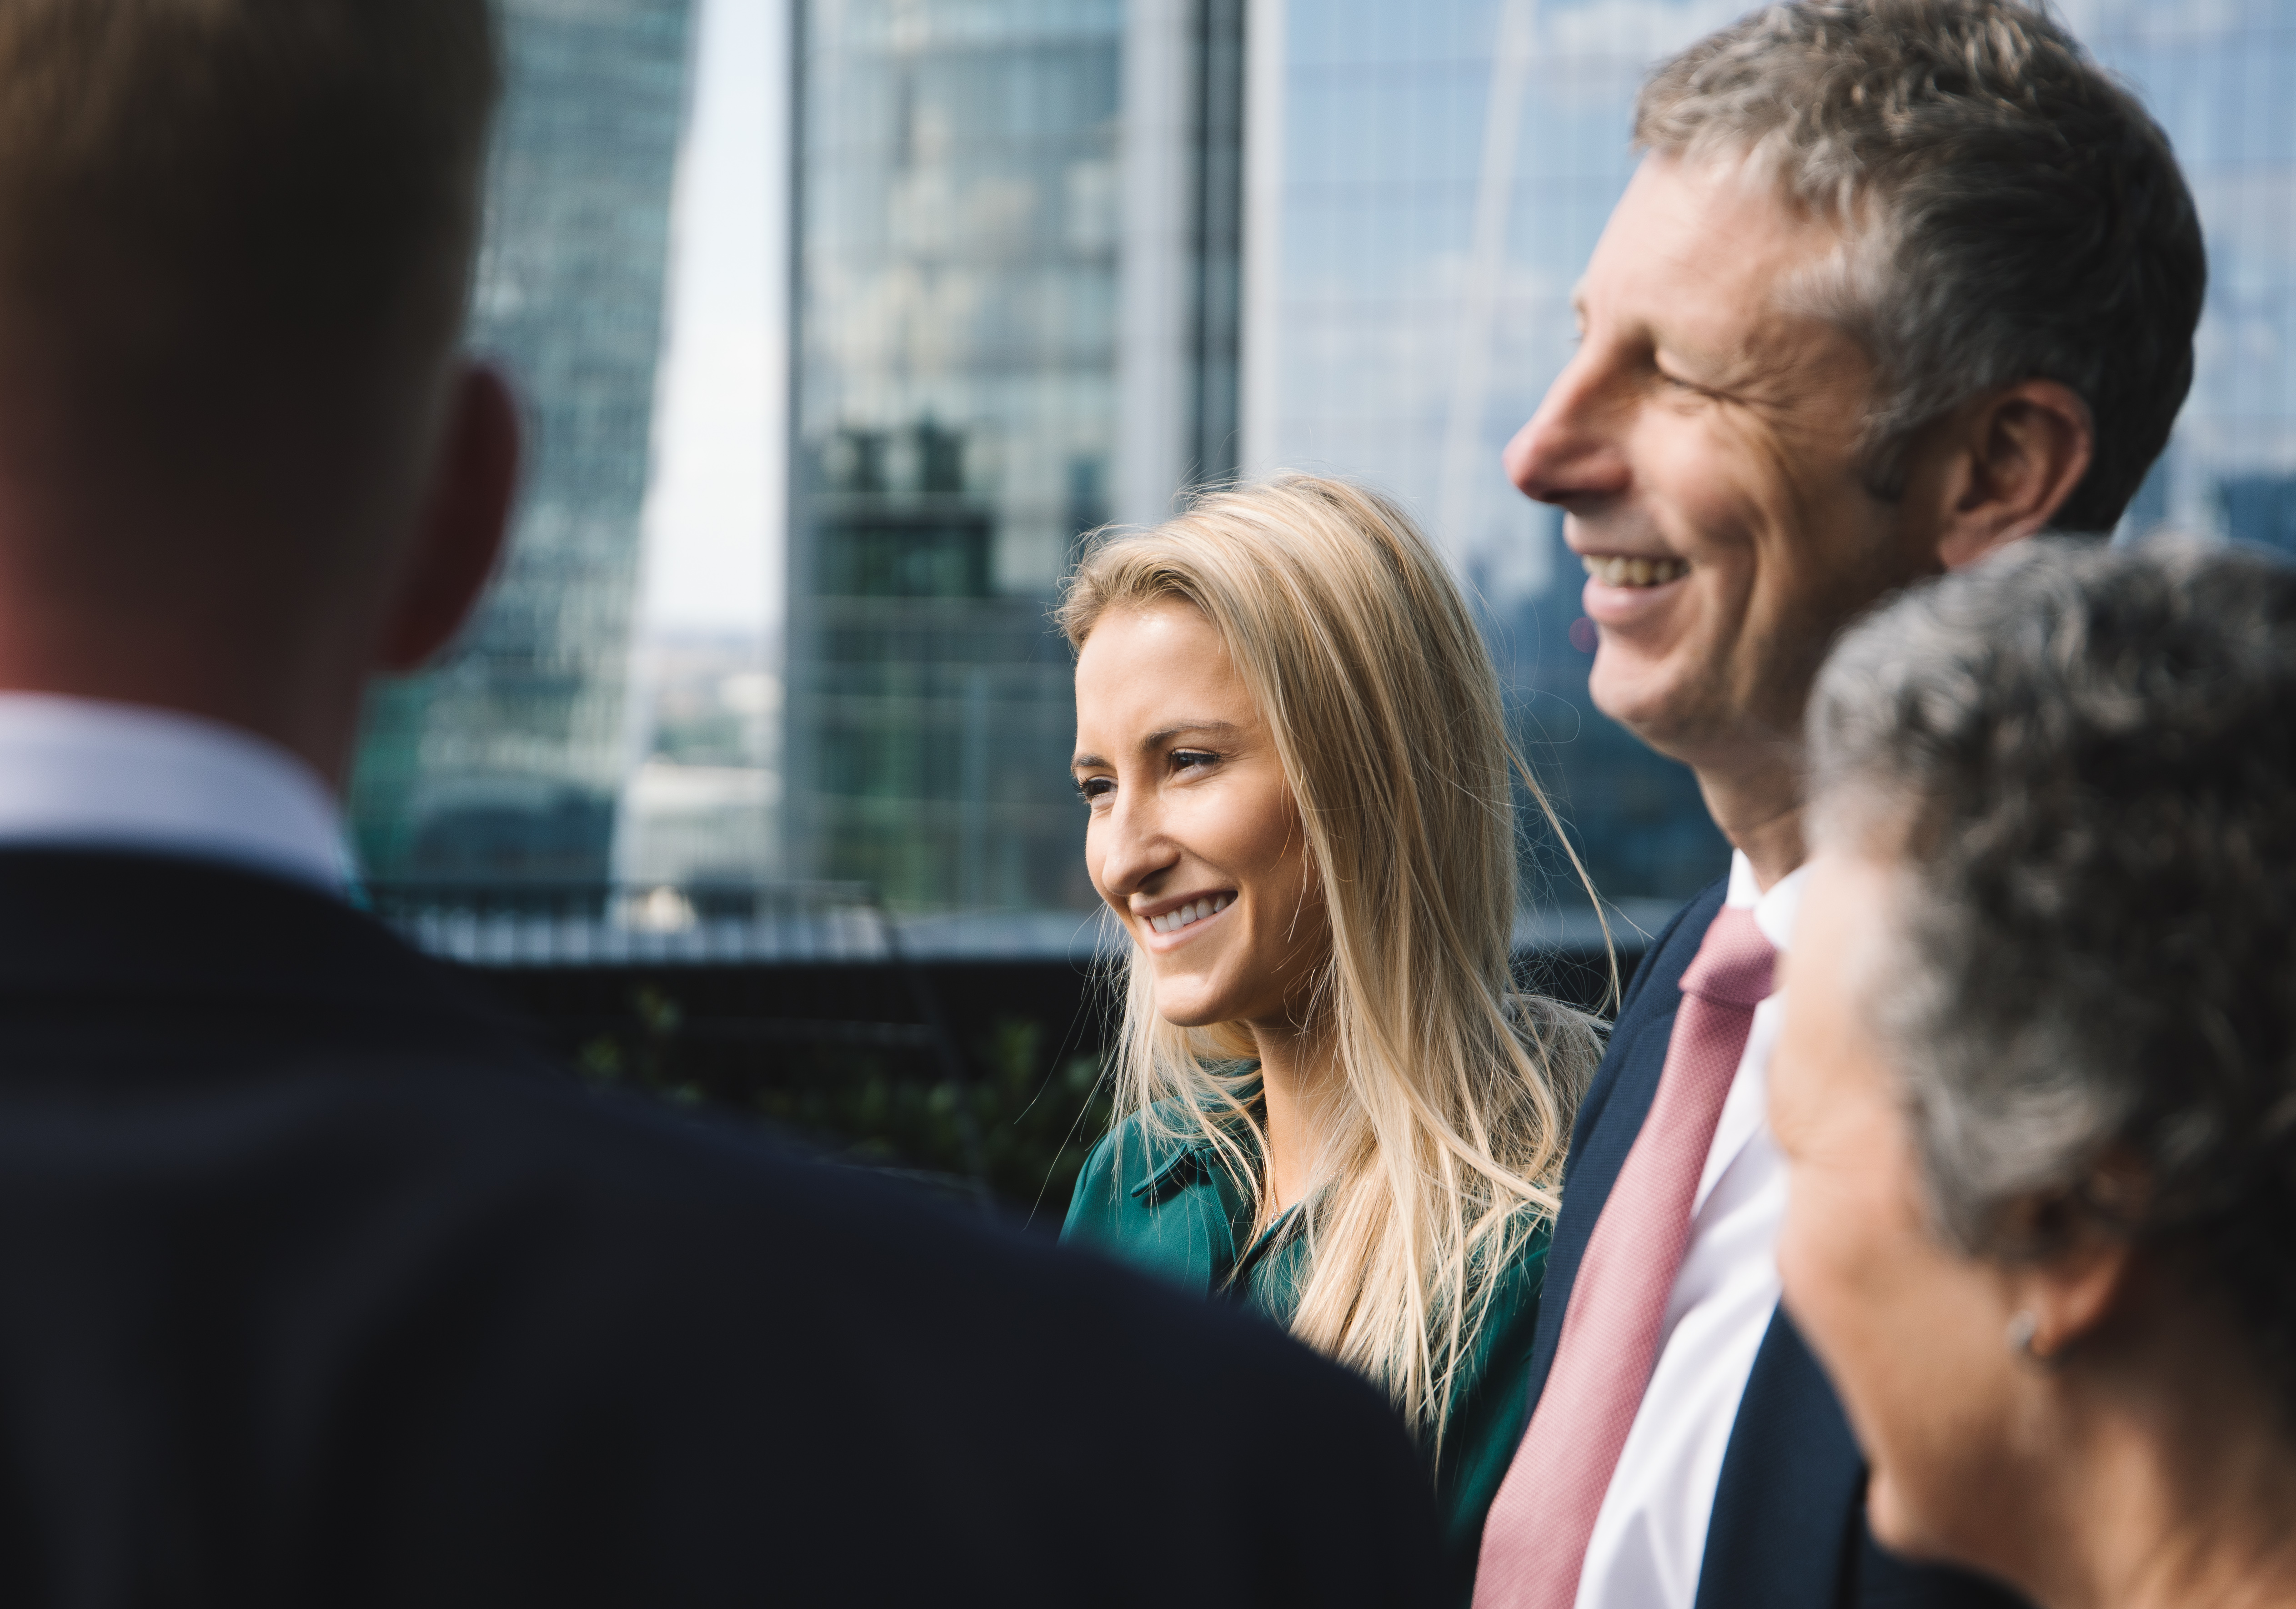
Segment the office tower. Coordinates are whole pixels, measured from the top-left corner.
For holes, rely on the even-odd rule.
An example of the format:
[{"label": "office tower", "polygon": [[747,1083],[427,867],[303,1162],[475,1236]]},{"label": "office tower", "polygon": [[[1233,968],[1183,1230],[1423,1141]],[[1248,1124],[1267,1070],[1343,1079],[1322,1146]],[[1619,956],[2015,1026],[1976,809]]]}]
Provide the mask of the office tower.
[{"label": "office tower", "polygon": [[663,299],[671,179],[686,99],[690,0],[504,0],[506,89],[496,137],[471,341],[508,368],[526,405],[529,456],[512,544],[497,585],[459,644],[437,669],[379,689],[370,708],[350,800],[355,838],[369,874],[378,880],[590,880],[606,877],[625,752],[623,697]]},{"label": "office tower", "polygon": [[2195,198],[2210,256],[2208,299],[2196,343],[2195,379],[2168,452],[2138,495],[2128,524],[2137,530],[2164,524],[2296,550],[2296,250],[2290,245],[2296,218],[2296,111],[2285,90],[2296,68],[2296,11],[2270,0],[2202,7],[2166,0],[2090,0],[2067,6],[2067,18],[2092,51],[2134,87],[2169,134]]},{"label": "office tower", "polygon": [[[1656,757],[1594,710],[1586,692],[1594,637],[1576,603],[1583,579],[1560,540],[1556,511],[1528,503],[1505,480],[1499,456],[1568,357],[1573,333],[1570,293],[1636,161],[1629,144],[1634,98],[1650,67],[1739,12],[1700,0],[1600,0],[1562,6],[1529,0],[1251,0],[1244,397],[1246,467],[1308,466],[1361,476],[1400,496],[1424,518],[1480,595],[1525,749],[1546,773],[1605,896],[1678,899],[1723,868],[1725,854],[1686,771]],[[2179,524],[2296,547],[2296,255],[2288,245],[2296,207],[2296,115],[2282,88],[2296,72],[2296,33],[2284,4],[2194,7],[2170,0],[2093,0],[2064,8],[2070,24],[2103,63],[2125,75],[2170,133],[2199,203],[2212,262],[2196,382],[2167,460],[2136,501],[2129,525]]]},{"label": "office tower", "polygon": [[1089,902],[1080,853],[1083,817],[1067,783],[1073,721],[1070,657],[1046,613],[1079,536],[1112,519],[1155,519],[1185,483],[1229,472],[1234,460],[1240,4],[1234,0],[798,0],[794,383],[784,805],[790,868],[800,876],[867,881],[905,908],[1039,908]]}]

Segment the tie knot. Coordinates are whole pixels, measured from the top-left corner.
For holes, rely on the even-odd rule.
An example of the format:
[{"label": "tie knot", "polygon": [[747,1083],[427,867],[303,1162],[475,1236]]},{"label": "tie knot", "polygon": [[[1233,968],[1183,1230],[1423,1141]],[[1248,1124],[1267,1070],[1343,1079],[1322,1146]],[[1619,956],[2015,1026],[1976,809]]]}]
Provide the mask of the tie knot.
[{"label": "tie knot", "polygon": [[1710,926],[1697,953],[1682,976],[1680,990],[1717,1003],[1752,1008],[1772,993],[1776,951],[1761,932],[1750,908],[1725,906]]}]

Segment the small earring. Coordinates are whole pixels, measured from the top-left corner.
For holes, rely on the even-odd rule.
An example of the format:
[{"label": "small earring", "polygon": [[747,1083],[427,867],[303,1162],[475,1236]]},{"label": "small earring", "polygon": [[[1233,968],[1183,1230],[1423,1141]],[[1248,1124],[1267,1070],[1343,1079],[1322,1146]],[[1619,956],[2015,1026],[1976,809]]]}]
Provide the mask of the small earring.
[{"label": "small earring", "polygon": [[2009,1350],[2024,1357],[2035,1363],[2046,1367],[2054,1363],[2054,1359],[2037,1345],[2040,1321],[2031,1310],[2020,1310],[2008,1321],[2005,1340]]}]

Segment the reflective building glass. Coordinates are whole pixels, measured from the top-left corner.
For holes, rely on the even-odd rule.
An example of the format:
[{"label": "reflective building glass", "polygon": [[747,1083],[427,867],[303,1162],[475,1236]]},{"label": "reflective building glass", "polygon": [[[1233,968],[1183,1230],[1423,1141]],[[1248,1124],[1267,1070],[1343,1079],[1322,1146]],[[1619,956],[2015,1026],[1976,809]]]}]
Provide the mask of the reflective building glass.
[{"label": "reflective building glass", "polygon": [[2197,339],[2195,382],[2167,452],[2130,511],[2132,528],[2166,523],[2296,551],[2296,6],[2284,0],[2231,0],[2226,4],[2110,0],[2068,7],[2067,14],[2090,47],[2138,91],[2173,141],[2199,207],[2210,261],[2210,292]]},{"label": "reflective building glass", "polygon": [[1076,537],[1111,518],[1117,413],[1118,149],[1123,7],[1111,0],[800,0],[792,491],[784,815],[796,874],[868,882],[906,907],[1044,907],[1088,899],[1079,858],[1082,815],[1062,791],[1073,723],[1070,660],[1046,612]]},{"label": "reflective building glass", "polygon": [[506,92],[497,127],[471,343],[504,364],[525,401],[528,456],[511,546],[495,589],[456,646],[437,669],[380,688],[372,701],[355,776],[350,813],[368,874],[379,879],[604,879],[609,870],[615,800],[625,763],[624,692],[662,311],[671,181],[686,99],[690,0],[504,0]]}]

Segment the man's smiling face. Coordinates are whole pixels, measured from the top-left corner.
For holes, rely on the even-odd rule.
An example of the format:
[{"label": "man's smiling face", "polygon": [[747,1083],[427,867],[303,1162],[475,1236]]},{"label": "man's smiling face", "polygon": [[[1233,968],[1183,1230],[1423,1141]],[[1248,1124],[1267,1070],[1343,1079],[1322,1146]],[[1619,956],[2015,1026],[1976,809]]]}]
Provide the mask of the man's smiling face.
[{"label": "man's smiling face", "polygon": [[1661,751],[1694,764],[1767,743],[1795,743],[1809,684],[1836,630],[1888,590],[1939,568],[1934,534],[1908,529],[1903,508],[1874,497],[1862,480],[1859,449],[1875,376],[1869,355],[1839,327],[1784,307],[1780,292],[1841,248],[1841,234],[1739,165],[1653,156],[1644,160],[1605,229],[1578,292],[1581,346],[1506,452],[1509,475],[1527,495],[1563,506],[1567,542],[1588,563],[1584,607],[1602,633],[1590,689],[1597,705]]}]

